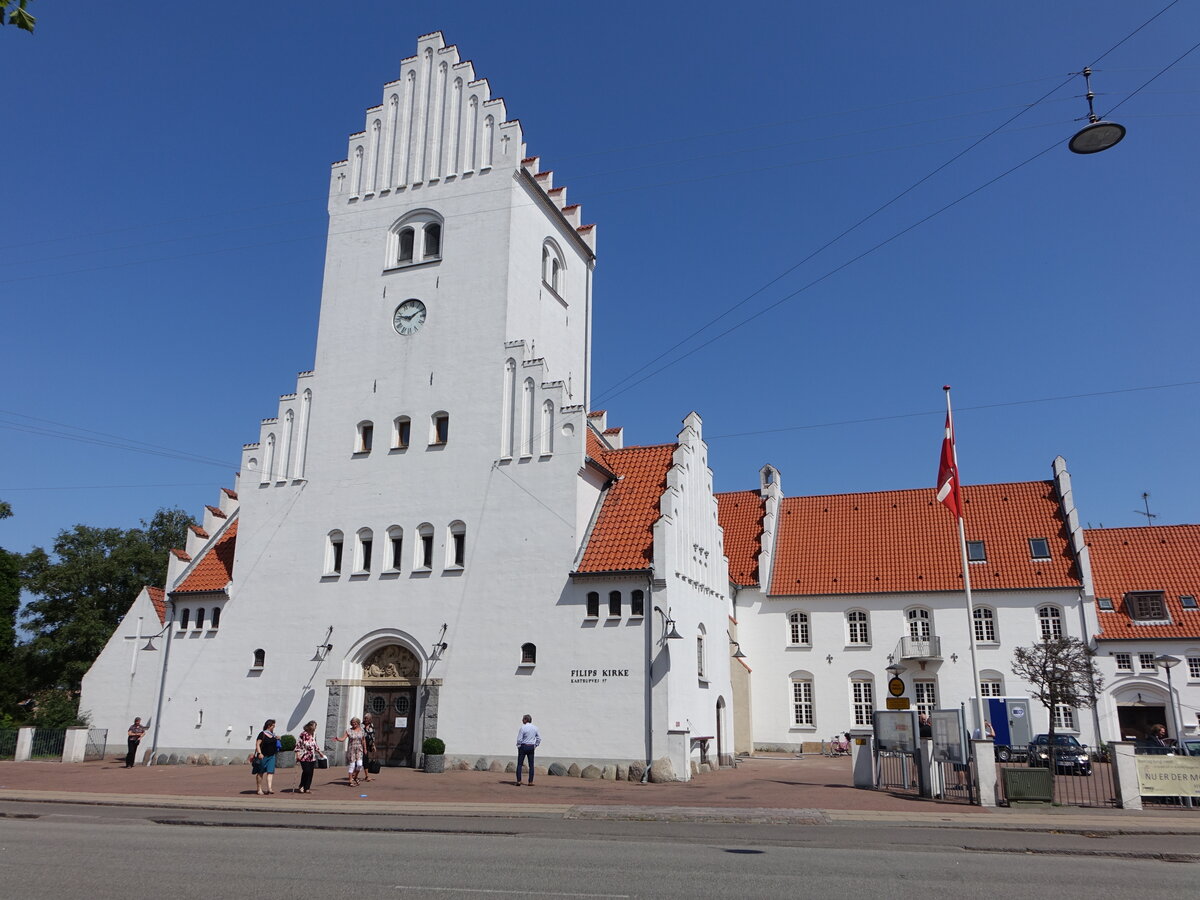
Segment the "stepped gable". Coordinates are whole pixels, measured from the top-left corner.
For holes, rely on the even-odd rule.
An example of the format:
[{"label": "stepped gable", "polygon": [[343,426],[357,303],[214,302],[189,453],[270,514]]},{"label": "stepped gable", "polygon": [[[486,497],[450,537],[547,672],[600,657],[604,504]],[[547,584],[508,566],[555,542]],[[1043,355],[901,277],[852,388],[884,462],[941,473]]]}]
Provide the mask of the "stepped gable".
[{"label": "stepped gable", "polygon": [[[961,558],[955,518],[936,500],[933,489],[787,498],[783,499],[779,515],[770,595],[828,595],[946,591],[962,591]],[[970,572],[973,591],[1076,587],[1081,586],[1053,481],[1039,481],[963,487],[967,541],[985,540],[986,562],[973,563]],[[1050,545],[1051,559],[1031,559],[1029,538],[1045,538]]]},{"label": "stepped gable", "polygon": [[618,477],[608,489],[578,569],[578,573],[593,573],[644,571],[650,568],[653,560],[653,525],[660,518],[659,503],[667,483],[667,474],[673,463],[673,456],[678,444],[654,445],[603,451],[601,463]]},{"label": "stepped gable", "polygon": [[150,586],[146,586],[146,590],[156,613],[160,624],[165,624],[166,610],[165,600],[166,592],[161,588]]},{"label": "stepped gable", "polygon": [[171,592],[173,595],[183,593],[216,592],[223,591],[232,579],[238,523],[236,518],[194,566],[180,585]]},{"label": "stepped gable", "polygon": [[[1085,530],[1085,540],[1090,552],[1096,598],[1111,598],[1115,607],[1113,611],[1096,610],[1101,632],[1097,637],[1107,640],[1130,638],[1143,639],[1200,638],[1200,610],[1183,608],[1179,599],[1182,594],[1200,598],[1200,525],[1175,525]],[[1162,591],[1171,624],[1153,625],[1138,623],[1129,616],[1124,600],[1127,593],[1141,591]]]},{"label": "stepped gable", "polygon": [[759,584],[758,559],[761,548],[762,529],[765,501],[758,491],[742,491],[717,494],[718,520],[723,530],[723,541],[728,567],[730,581],[740,586],[750,586]]}]

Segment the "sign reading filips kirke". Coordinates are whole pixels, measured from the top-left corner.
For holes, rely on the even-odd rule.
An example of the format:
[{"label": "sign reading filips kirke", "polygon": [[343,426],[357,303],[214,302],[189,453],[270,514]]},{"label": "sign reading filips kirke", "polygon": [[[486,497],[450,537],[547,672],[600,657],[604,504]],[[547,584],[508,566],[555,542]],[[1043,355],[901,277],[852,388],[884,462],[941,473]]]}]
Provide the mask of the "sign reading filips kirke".
[{"label": "sign reading filips kirke", "polygon": [[611,678],[628,678],[630,669],[576,669],[570,671],[570,684],[605,683]]},{"label": "sign reading filips kirke", "polygon": [[1169,755],[1139,755],[1135,757],[1140,795],[1155,797],[1200,797],[1200,758]]}]

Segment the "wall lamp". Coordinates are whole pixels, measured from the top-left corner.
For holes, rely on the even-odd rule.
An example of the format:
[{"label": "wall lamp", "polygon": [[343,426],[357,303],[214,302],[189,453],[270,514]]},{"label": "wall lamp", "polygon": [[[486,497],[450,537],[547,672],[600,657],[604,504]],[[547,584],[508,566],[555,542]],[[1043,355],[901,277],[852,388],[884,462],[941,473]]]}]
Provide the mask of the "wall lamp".
[{"label": "wall lamp", "polygon": [[334,647],[329,641],[333,630],[333,626],[329,626],[324,641],[316,646],[316,650],[314,656],[311,661],[316,662],[324,662]]},{"label": "wall lamp", "polygon": [[669,608],[665,613],[659,606],[655,605],[654,610],[662,616],[664,620],[663,627],[666,640],[674,640],[683,639],[677,630],[675,620],[671,617]]},{"label": "wall lamp", "polygon": [[739,642],[735,640],[727,633],[730,643],[735,649],[731,658],[736,659],[744,659],[748,656],[741,651]]}]

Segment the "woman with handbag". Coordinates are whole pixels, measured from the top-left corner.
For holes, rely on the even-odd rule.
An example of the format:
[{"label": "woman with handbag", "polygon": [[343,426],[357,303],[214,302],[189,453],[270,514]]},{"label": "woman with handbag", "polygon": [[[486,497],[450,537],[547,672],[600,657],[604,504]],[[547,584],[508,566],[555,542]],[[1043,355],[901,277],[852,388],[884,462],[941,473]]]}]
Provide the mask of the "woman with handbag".
[{"label": "woman with handbag", "polygon": [[319,747],[315,735],[318,722],[314,720],[307,722],[298,738],[296,748],[296,758],[302,771],[297,793],[312,793],[311,783],[318,758],[324,756]]},{"label": "woman with handbag", "polygon": [[[264,724],[263,729],[256,738],[255,750],[252,759],[252,771],[255,775],[258,795],[273,793],[273,777],[276,766],[276,757],[279,747],[279,741],[273,730],[276,723],[274,719],[268,719]],[[262,790],[265,784],[266,790]]]}]

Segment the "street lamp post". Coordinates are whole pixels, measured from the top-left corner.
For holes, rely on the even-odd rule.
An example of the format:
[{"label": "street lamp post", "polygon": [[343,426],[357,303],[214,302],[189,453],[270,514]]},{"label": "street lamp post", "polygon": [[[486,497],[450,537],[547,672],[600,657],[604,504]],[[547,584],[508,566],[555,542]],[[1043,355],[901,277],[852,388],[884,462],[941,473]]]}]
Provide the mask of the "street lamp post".
[{"label": "street lamp post", "polygon": [[1165,654],[1155,657],[1154,662],[1165,669],[1168,689],[1168,703],[1170,707],[1173,727],[1175,734],[1177,753],[1181,748],[1185,754],[1187,749],[1183,747],[1182,738],[1180,731],[1180,720],[1177,710],[1171,679],[1171,670],[1180,663],[1181,659]]}]

